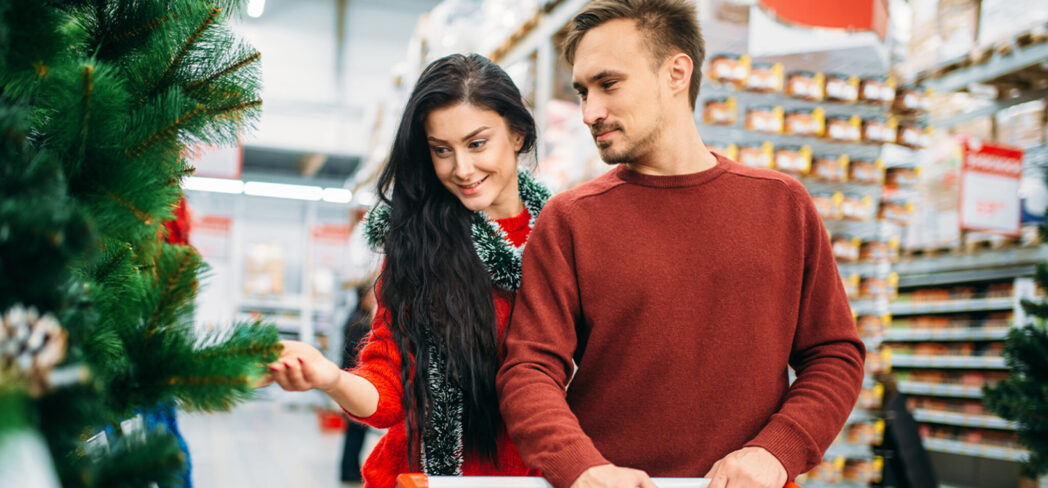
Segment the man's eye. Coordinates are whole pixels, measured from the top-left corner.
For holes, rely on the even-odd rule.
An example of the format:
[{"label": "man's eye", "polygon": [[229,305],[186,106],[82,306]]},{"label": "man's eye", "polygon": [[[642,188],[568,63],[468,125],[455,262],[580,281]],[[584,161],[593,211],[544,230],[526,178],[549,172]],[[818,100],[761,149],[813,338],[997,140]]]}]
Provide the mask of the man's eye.
[{"label": "man's eye", "polygon": [[606,90],[610,88],[617,83],[615,82],[617,81],[608,81],[601,84],[602,88],[604,88]]}]

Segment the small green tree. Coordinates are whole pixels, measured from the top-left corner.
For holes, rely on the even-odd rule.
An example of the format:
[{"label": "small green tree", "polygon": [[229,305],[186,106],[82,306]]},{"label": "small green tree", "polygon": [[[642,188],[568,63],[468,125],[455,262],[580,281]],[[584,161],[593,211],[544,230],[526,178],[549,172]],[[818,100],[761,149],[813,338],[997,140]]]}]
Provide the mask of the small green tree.
[{"label": "small green tree", "polygon": [[[194,170],[184,156],[188,143],[229,144],[259,116],[259,54],[232,34],[225,20],[239,8],[240,0],[0,0],[0,365],[0,448],[17,433],[31,431],[47,445],[60,485],[72,487],[176,486],[185,463],[173,435],[161,428],[125,432],[122,422],[142,411],[172,401],[187,409],[224,410],[252,395],[253,383],[280,351],[275,327],[241,323],[219,332],[198,334],[192,325],[192,310],[204,264],[194,248],[162,242],[163,223],[173,218],[173,209],[181,197],[180,181]],[[107,443],[86,441],[107,430]]]},{"label": "small green tree", "polygon": [[[984,402],[988,408],[1001,417],[1018,423],[1018,439],[1030,452],[1029,458],[1023,465],[1022,474],[1030,478],[1035,478],[1048,472],[1048,327],[1048,299],[1023,300],[1022,306],[1027,314],[1032,317],[1032,321],[1010,330],[1005,342],[1004,357],[1012,375],[994,385],[984,387]],[[1037,266],[1035,281],[1041,289],[1048,289],[1048,264],[1043,263]],[[1048,237],[1048,221],[1040,229],[1042,237]]]}]

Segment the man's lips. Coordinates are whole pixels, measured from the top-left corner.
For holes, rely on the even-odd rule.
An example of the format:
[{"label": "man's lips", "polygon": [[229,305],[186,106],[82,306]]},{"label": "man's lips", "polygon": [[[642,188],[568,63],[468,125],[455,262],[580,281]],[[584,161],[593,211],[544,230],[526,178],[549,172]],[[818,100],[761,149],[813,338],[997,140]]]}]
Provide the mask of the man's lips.
[{"label": "man's lips", "polygon": [[604,131],[595,133],[595,137],[598,142],[603,141],[607,139],[614,133],[619,129],[612,129]]}]

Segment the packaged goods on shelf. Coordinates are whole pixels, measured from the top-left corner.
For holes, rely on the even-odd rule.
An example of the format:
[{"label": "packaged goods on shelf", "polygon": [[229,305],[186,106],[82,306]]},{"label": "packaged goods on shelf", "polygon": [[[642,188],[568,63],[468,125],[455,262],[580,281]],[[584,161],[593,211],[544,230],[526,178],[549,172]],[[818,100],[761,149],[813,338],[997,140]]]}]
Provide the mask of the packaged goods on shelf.
[{"label": "packaged goods on shelf", "polygon": [[862,140],[866,142],[879,143],[892,143],[896,142],[898,122],[892,117],[875,116],[873,117],[868,117],[862,120]]},{"label": "packaged goods on shelf", "polygon": [[823,220],[830,221],[841,219],[841,203],[843,199],[843,194],[839,192],[834,193],[830,192],[819,192],[812,195],[812,198],[818,213]]},{"label": "packaged goods on shelf", "polygon": [[810,147],[806,146],[797,147],[795,146],[785,146],[775,148],[774,164],[776,169],[783,172],[795,174],[807,174],[811,168],[812,152]]},{"label": "packaged goods on shelf", "polygon": [[869,460],[851,459],[847,460],[842,470],[842,479],[847,482],[856,483],[876,483],[881,481],[883,468],[883,459],[876,457],[875,459]]},{"label": "packaged goods on shelf", "polygon": [[919,171],[916,166],[897,166],[895,167],[887,168],[885,172],[885,184],[894,187],[913,187],[918,183]]},{"label": "packaged goods on shelf", "polygon": [[786,77],[785,84],[786,94],[792,97],[812,101],[820,101],[824,99],[825,95],[825,76],[821,73],[816,73],[808,71],[795,71],[789,73]]},{"label": "packaged goods on shelf", "polygon": [[849,158],[848,154],[832,155],[823,154],[813,156],[812,167],[810,173],[814,178],[820,181],[832,183],[843,182],[847,180],[849,162]]},{"label": "packaged goods on shelf", "polygon": [[784,110],[782,106],[756,106],[747,108],[745,117],[744,128],[750,131],[773,134],[779,134],[783,132],[784,126]]},{"label": "packaged goods on shelf", "polygon": [[859,290],[859,296],[861,299],[884,300],[892,300],[898,295],[898,275],[893,273],[887,276],[865,276],[861,278]]},{"label": "packaged goods on shelf", "polygon": [[825,113],[824,109],[820,107],[815,108],[793,109],[785,111],[784,120],[784,133],[797,136],[807,136],[811,137],[823,135],[825,130]]},{"label": "packaged goods on shelf", "polygon": [[830,140],[842,142],[860,142],[862,135],[861,126],[862,122],[861,118],[857,115],[833,115],[826,118],[825,136]]},{"label": "packaged goods on shelf", "polygon": [[827,99],[833,101],[853,103],[859,100],[859,85],[860,79],[856,76],[852,76],[836,74],[826,74],[825,77],[826,82],[825,93]]},{"label": "packaged goods on shelf", "polygon": [[858,332],[860,337],[869,338],[879,338],[883,336],[887,324],[891,321],[890,316],[874,314],[863,314],[858,316],[856,320]]},{"label": "packaged goods on shelf", "polygon": [[848,180],[853,183],[867,185],[878,185],[883,183],[884,179],[884,169],[883,164],[880,160],[854,159],[850,161],[848,168]]},{"label": "packaged goods on shelf", "polygon": [[931,136],[934,129],[919,122],[908,121],[904,121],[898,125],[896,137],[898,144],[913,148],[925,148],[929,146],[931,142]]},{"label": "packaged goods on shelf", "polygon": [[884,386],[880,383],[875,383],[869,387],[864,387],[860,390],[860,394],[858,399],[857,408],[869,410],[879,409],[883,403],[884,391]]},{"label": "packaged goods on shelf", "polygon": [[723,125],[728,126],[737,124],[738,118],[738,109],[735,97],[722,97],[706,100],[703,104],[703,117],[704,123],[711,125]]},{"label": "packaged goods on shelf", "polygon": [[861,242],[859,238],[843,235],[834,235],[831,240],[831,244],[836,261],[840,263],[853,263],[858,261],[860,257],[860,252],[859,247]]},{"label": "packaged goods on shelf", "polygon": [[797,482],[801,484],[811,482],[834,483],[839,483],[843,481],[843,471],[846,460],[843,456],[832,460],[824,460],[813,468],[808,472],[798,476]]},{"label": "packaged goods on shelf", "polygon": [[904,86],[897,89],[895,99],[892,106],[893,111],[905,114],[924,112],[928,110],[930,106],[930,100],[925,91],[912,86]]},{"label": "packaged goods on shelf", "polygon": [[862,222],[872,220],[874,211],[874,204],[873,200],[869,195],[865,195],[853,193],[844,193],[840,205],[841,218],[845,220]]},{"label": "packaged goods on shelf", "polygon": [[910,225],[910,217],[912,213],[913,205],[905,200],[892,199],[894,200],[882,200],[880,206],[878,213],[878,219],[890,222],[903,227]]},{"label": "packaged goods on shelf", "polygon": [[841,278],[846,295],[849,299],[857,299],[859,296],[859,288],[861,277],[857,272]]},{"label": "packaged goods on shelf", "polygon": [[874,262],[885,263],[896,262],[899,258],[899,249],[900,245],[897,237],[886,239],[874,239],[863,241],[860,247],[859,254],[859,260],[866,262]]},{"label": "packaged goods on shelf", "polygon": [[769,141],[758,145],[744,144],[740,144],[738,148],[738,161],[743,164],[754,167],[769,168],[773,167],[774,159],[774,147]]},{"label": "packaged goods on shelf", "polygon": [[868,351],[865,360],[864,371],[868,374],[876,374],[890,372],[891,370],[891,355],[892,353],[890,348],[882,346],[879,351]]},{"label": "packaged goods on shelf", "polygon": [[851,444],[862,445],[878,445],[882,443],[885,429],[885,423],[883,419],[876,419],[872,421],[856,423],[846,427],[842,432],[846,441]]},{"label": "packaged goods on shelf", "polygon": [[755,63],[751,64],[750,71],[745,83],[745,89],[752,91],[766,93],[778,92],[782,91],[784,79],[783,66],[781,63]]},{"label": "packaged goods on shelf", "polygon": [[890,76],[873,76],[869,77],[864,77],[860,80],[859,101],[870,103],[887,104],[894,102],[896,95],[896,91],[894,78]]},{"label": "packaged goods on shelf", "polygon": [[742,88],[749,78],[750,68],[750,58],[746,55],[724,54],[715,54],[711,59],[709,69],[709,77],[716,82],[731,84],[738,88]]}]

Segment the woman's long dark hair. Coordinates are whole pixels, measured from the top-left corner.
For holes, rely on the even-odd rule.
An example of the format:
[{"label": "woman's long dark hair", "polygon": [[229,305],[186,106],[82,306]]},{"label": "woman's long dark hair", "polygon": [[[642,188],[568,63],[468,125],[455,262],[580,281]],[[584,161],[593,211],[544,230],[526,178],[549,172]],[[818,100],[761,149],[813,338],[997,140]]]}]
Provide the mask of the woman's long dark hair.
[{"label": "woman's long dark hair", "polygon": [[391,151],[389,162],[378,179],[379,197],[391,207],[390,230],[385,243],[386,261],[380,279],[379,297],[389,311],[390,326],[403,362],[401,370],[408,435],[408,455],[413,469],[418,469],[419,438],[432,413],[431,395],[424,377],[433,360],[426,345],[427,332],[446,355],[447,377],[463,391],[463,433],[465,450],[496,463],[497,459],[497,438],[501,424],[495,386],[499,354],[496,317],[492,300],[492,279],[475,252],[471,232],[472,213],[438,179],[432,162],[424,124],[430,111],[463,103],[497,112],[506,122],[509,129],[524,136],[521,154],[532,149],[536,136],[535,123],[512,79],[499,67],[484,56],[455,54],[436,60],[423,71],[407,103]]}]

